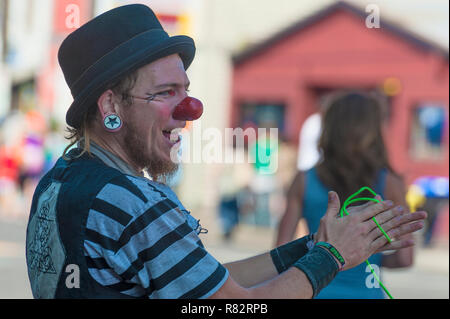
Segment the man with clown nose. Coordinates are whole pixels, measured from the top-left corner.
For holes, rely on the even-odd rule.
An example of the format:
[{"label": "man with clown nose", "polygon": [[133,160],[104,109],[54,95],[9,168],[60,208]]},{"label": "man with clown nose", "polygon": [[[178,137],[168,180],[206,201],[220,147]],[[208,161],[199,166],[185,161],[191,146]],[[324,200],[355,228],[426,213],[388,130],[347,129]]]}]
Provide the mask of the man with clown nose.
[{"label": "man with clown nose", "polygon": [[186,71],[196,55],[194,41],[186,36],[169,37],[150,8],[139,3],[115,8],[98,16],[70,34],[63,42],[58,53],[59,62],[74,99],[67,112],[66,119],[73,140],[51,170],[40,180],[34,195],[27,230],[26,253],[29,278],[34,298],[312,298],[335,277],[338,271],[356,266],[376,252],[399,249],[413,245],[409,240],[394,240],[389,243],[370,218],[375,217],[392,239],[422,228],[425,212],[404,214],[389,201],[352,207],[349,216],[337,219],[340,206],[336,193],[330,192],[328,210],[317,233],[308,235],[260,255],[239,261],[223,264],[213,257],[203,245],[200,236],[205,236],[197,219],[182,204],[164,180],[178,169],[171,159],[171,149],[181,143],[177,133],[189,121],[198,119],[203,111],[202,102],[188,95],[189,81]]}]

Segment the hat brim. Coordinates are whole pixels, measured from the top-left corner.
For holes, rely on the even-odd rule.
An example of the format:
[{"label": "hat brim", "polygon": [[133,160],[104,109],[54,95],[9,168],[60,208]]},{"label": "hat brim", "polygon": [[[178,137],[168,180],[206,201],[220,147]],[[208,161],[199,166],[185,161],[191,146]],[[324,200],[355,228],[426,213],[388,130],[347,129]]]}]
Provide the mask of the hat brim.
[{"label": "hat brim", "polygon": [[70,106],[66,114],[66,121],[68,125],[74,128],[80,128],[83,116],[88,109],[92,106],[110,83],[115,81],[127,73],[132,72],[145,65],[164,57],[174,54],[179,54],[186,71],[194,59],[195,53],[195,45],[193,40],[187,36],[174,36],[166,39],[155,44],[151,38],[141,37],[137,37],[127,43],[127,45],[114,51],[103,58],[86,72],[80,81],[83,85],[83,89],[76,96],[73,102]]}]

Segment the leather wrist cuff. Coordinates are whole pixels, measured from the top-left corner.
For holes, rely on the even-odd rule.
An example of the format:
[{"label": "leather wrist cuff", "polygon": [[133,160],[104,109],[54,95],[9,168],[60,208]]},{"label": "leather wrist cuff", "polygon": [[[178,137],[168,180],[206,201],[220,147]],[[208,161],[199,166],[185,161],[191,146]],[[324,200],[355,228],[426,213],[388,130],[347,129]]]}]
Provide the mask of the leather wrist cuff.
[{"label": "leather wrist cuff", "polygon": [[337,274],[339,270],[339,266],[335,259],[328,251],[317,246],[316,246],[296,262],[293,265],[305,273],[311,284],[313,289],[313,298],[317,296],[320,291],[325,287],[334,279]]},{"label": "leather wrist cuff", "polygon": [[314,245],[312,234],[308,235],[278,247],[270,251],[271,258],[278,272],[278,273],[282,273],[294,264],[298,260],[308,252]]}]

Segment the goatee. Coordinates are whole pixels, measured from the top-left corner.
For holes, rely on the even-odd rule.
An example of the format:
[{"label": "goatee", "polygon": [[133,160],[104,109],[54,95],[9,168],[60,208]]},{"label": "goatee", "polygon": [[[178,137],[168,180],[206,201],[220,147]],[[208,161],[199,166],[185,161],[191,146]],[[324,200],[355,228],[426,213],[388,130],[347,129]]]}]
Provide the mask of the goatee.
[{"label": "goatee", "polygon": [[125,129],[124,144],[125,150],[131,161],[136,165],[143,168],[154,181],[165,183],[175,174],[180,164],[160,158],[157,156],[148,156],[147,148],[148,146],[144,139],[140,136],[132,125],[125,125],[127,126],[122,128]]}]

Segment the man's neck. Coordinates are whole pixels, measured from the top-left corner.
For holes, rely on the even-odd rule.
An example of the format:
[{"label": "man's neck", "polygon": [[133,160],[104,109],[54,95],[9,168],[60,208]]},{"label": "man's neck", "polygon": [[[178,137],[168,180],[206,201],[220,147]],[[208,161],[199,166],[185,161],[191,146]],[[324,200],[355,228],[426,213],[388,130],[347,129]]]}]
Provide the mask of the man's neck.
[{"label": "man's neck", "polygon": [[112,145],[109,143],[107,143],[100,138],[96,137],[91,137],[91,142],[90,140],[91,146],[93,142],[96,146],[113,155],[121,161],[127,166],[130,167],[128,168],[136,174],[134,175],[142,176],[142,173],[143,169],[134,164],[128,157],[121,147]]}]

